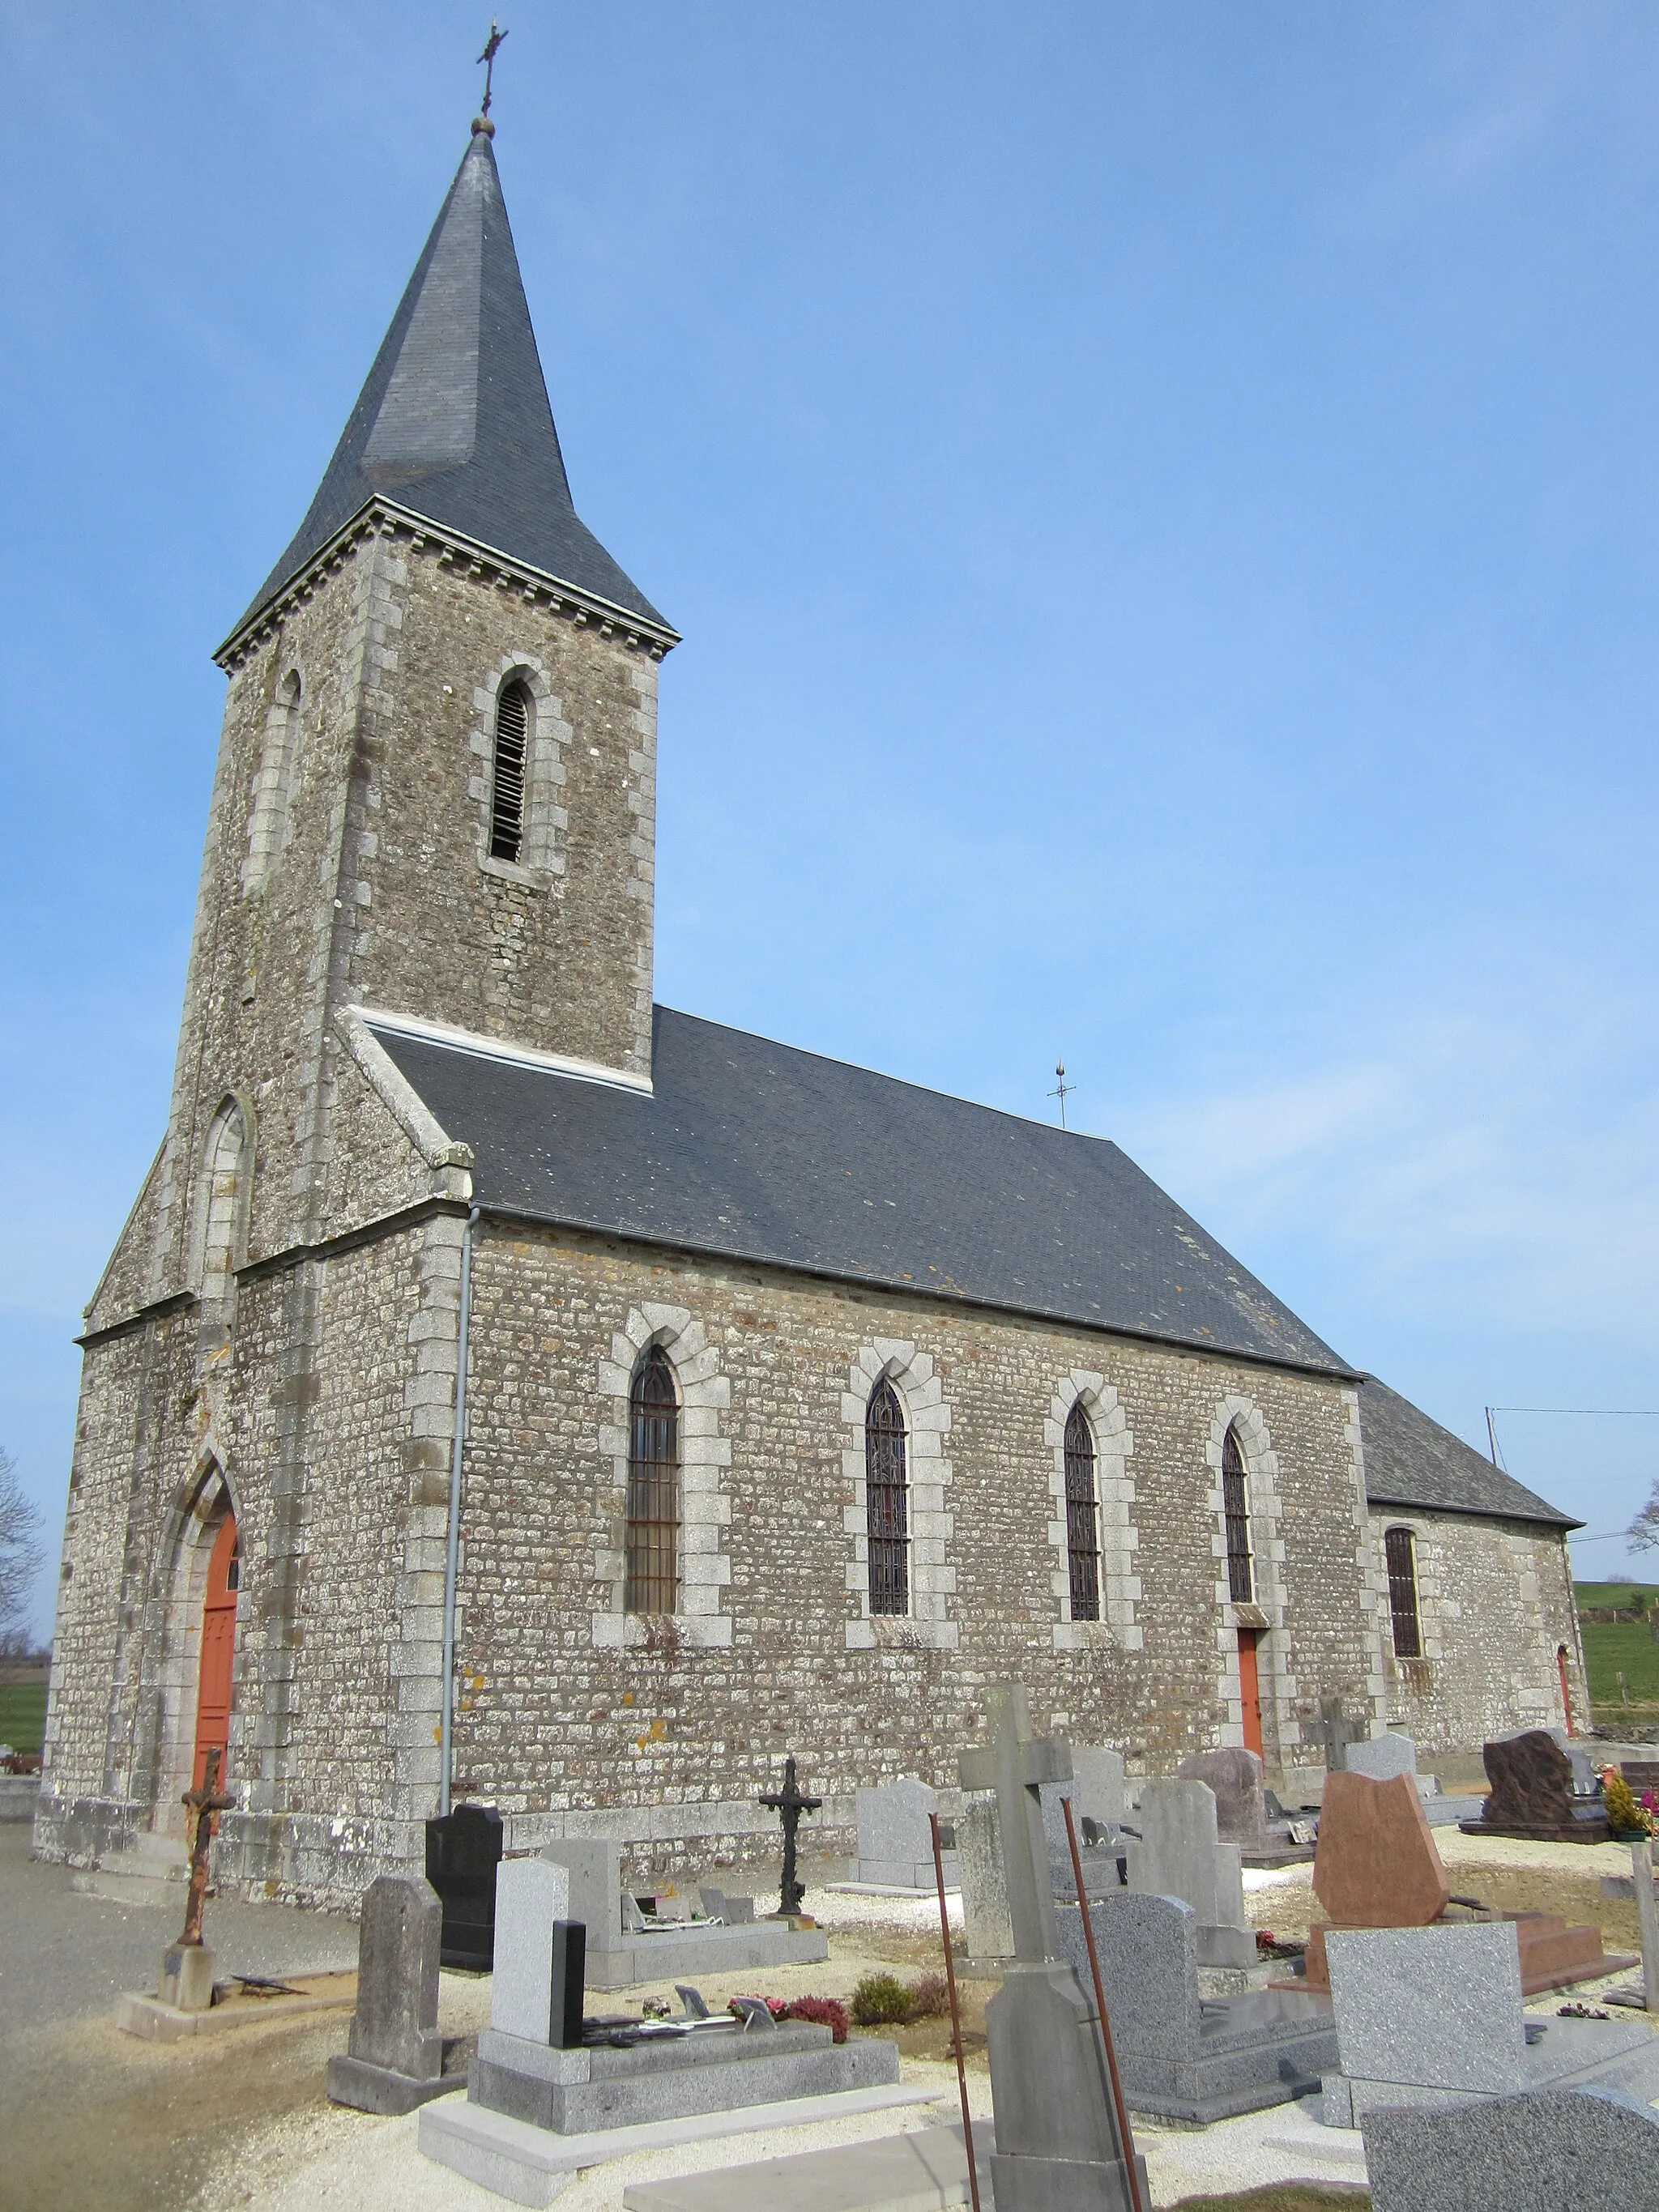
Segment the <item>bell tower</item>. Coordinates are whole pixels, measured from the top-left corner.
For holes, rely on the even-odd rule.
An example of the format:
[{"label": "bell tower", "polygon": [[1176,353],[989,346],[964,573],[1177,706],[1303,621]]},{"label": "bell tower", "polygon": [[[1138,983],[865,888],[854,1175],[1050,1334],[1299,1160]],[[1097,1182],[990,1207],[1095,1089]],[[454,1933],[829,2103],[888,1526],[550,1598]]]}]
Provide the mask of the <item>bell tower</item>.
[{"label": "bell tower", "polygon": [[255,1096],[260,1171],[252,1244],[267,1249],[319,1228],[331,1158],[330,1065],[341,1010],[356,1006],[644,1085],[650,1081],[657,669],[678,635],[576,516],[507,221],[488,118],[482,117],[300,530],[216,655],[229,678],[160,1197],[173,1248],[162,1274],[186,1268],[186,1182],[226,1098]]}]

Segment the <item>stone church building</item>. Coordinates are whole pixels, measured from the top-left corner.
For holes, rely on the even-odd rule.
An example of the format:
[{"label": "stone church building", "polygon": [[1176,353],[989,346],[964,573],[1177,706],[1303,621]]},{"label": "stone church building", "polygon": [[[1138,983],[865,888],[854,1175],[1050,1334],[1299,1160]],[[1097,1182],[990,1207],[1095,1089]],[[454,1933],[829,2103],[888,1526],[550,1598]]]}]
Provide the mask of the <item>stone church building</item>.
[{"label": "stone church building", "polygon": [[420,1862],[423,1822],[451,1794],[500,1806],[516,1845],[565,1832],[618,1835],[637,1868],[710,1866],[775,1825],[753,1802],[791,1750],[825,1805],[815,1841],[846,1850],[854,1790],[908,1772],[947,1786],[996,1679],[1019,1676],[1041,1726],[1119,1746],[1142,1772],[1215,1745],[1257,1746],[1270,1770],[1314,1758],[1322,1714],[1404,1725],[1431,1749],[1588,1714],[1565,1538],[1573,1523],[1332,1350],[1109,1142],[1018,1119],[653,1004],[653,848],[659,669],[677,634],[574,513],[486,125],[479,124],[309,512],[217,655],[228,684],[166,1137],[88,1310],[36,1847],[82,1863],[120,1864],[182,1829],[180,1795],[220,1743],[231,1796],[218,1863],[227,1888],[344,1902],[380,1868]]}]

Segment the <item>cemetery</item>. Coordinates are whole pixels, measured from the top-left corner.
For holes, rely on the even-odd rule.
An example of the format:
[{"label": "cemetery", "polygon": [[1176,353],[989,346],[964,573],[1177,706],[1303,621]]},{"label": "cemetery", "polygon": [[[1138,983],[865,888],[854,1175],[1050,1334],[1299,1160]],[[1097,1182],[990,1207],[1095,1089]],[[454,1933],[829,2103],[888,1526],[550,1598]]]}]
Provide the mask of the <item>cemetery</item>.
[{"label": "cemetery", "polygon": [[[285,1910],[216,1904],[210,1867],[222,1799],[212,1771],[195,1791],[181,1936],[156,1946],[151,1984],[121,1996],[112,2025],[176,2069],[240,2045],[246,2072],[311,2050],[304,2098],[352,2166],[362,2203],[392,2204],[414,2174],[453,2176],[457,2203],[552,2203],[581,2181],[590,2201],[664,2212],[785,2201],[853,2212],[916,2203],[1140,2209],[1197,2196],[1207,2176],[1302,2188],[1307,2210],[1363,2185],[1383,2210],[1437,2203],[1544,2203],[1542,2174],[1642,2172],[1659,2137],[1659,1927],[1648,1840],[1585,1842],[1574,1802],[1608,1804],[1600,1745],[1493,1741],[1485,1754],[1498,1816],[1431,1826],[1437,1790],[1400,1734],[1338,1741],[1319,1785],[1313,1859],[1273,1850],[1285,1801],[1249,1757],[1137,1778],[1114,1749],[1038,1731],[1017,1682],[994,1692],[985,1732],[934,1784],[910,1777],[859,1794],[857,1856],[838,1862],[816,1850],[810,1761],[792,1759],[763,1802],[775,1824],[770,1856],[706,1882],[641,1879],[603,1837],[507,1850],[494,1808],[466,1802],[430,1824],[426,1874],[380,1875],[340,1929],[356,1960],[255,1972],[215,1920]],[[1445,2175],[1468,2158],[1516,2177],[1509,2194],[1455,2198]]]}]

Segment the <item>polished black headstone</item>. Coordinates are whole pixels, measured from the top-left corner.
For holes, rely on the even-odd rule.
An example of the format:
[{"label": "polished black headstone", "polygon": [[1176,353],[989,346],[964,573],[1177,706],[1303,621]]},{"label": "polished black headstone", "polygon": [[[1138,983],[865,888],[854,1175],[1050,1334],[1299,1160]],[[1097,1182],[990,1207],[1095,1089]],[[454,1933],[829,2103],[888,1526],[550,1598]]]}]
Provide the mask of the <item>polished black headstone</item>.
[{"label": "polished black headstone", "polygon": [[501,1814],[494,1808],[463,1803],[447,1815],[426,1822],[426,1878],[439,1896],[442,1908],[441,1955],[443,1966],[488,1971],[493,1966],[496,1872],[504,1850]]}]

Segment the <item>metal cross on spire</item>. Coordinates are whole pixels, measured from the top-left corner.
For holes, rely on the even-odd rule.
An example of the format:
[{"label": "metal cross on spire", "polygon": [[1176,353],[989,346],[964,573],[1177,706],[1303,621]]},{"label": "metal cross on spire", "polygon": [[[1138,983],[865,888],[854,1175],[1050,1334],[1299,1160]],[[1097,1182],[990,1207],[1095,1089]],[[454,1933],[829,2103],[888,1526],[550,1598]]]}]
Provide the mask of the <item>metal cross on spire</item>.
[{"label": "metal cross on spire", "polygon": [[508,32],[497,27],[495,19],[492,16],[491,30],[483,50],[477,59],[486,66],[486,86],[481,112],[483,118],[489,118],[492,97],[494,60]]},{"label": "metal cross on spire", "polygon": [[1073,1093],[1078,1086],[1066,1084],[1065,1066],[1062,1060],[1057,1064],[1058,1088],[1047,1095],[1058,1098],[1062,1128],[1066,1128],[1066,1100],[1068,1096]]}]

